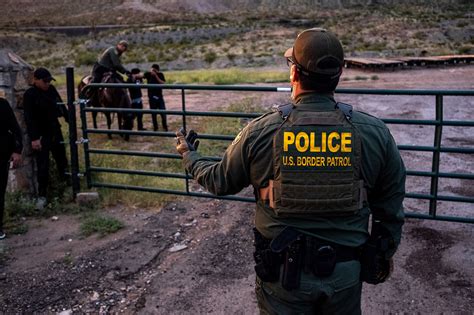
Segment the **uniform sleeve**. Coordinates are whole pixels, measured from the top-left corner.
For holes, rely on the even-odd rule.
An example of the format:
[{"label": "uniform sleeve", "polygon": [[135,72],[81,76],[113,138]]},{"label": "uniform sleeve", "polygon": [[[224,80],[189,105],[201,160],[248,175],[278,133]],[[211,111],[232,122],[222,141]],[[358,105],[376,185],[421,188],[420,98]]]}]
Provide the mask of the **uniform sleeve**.
[{"label": "uniform sleeve", "polygon": [[375,219],[380,220],[382,225],[389,231],[393,238],[395,243],[395,247],[392,251],[388,253],[388,256],[392,256],[400,242],[402,229],[404,221],[403,200],[405,196],[405,186],[406,172],[404,164],[394,140],[388,130],[385,157],[385,162],[375,185],[376,189],[371,195],[371,199],[368,200]]},{"label": "uniform sleeve", "polygon": [[37,120],[35,118],[35,104],[36,102],[34,94],[31,90],[27,90],[24,95],[23,103],[25,119],[26,124],[27,128],[27,132],[29,136],[31,141],[39,140],[40,136],[39,127]]},{"label": "uniform sleeve", "polygon": [[121,63],[119,56],[116,51],[116,49],[114,49],[110,51],[110,59],[112,63],[114,69],[121,73],[126,73],[127,71],[123,66]]},{"label": "uniform sleeve", "polygon": [[56,100],[56,103],[60,103],[62,104],[57,104],[58,110],[58,117],[63,117],[68,124],[69,122],[69,114],[67,108],[64,103],[59,93],[55,87],[51,85],[52,93],[53,93]]},{"label": "uniform sleeve", "polygon": [[0,106],[2,115],[5,115],[6,129],[11,135],[13,137],[14,147],[12,148],[14,153],[21,154],[23,148],[22,141],[22,133],[15,116],[13,111],[8,102],[4,99],[0,98]]},{"label": "uniform sleeve", "polygon": [[14,153],[16,153],[21,154],[23,149],[22,137],[22,133],[16,118],[13,111],[9,105],[9,109],[8,114],[9,116],[8,121],[9,125],[8,127],[9,131],[13,134],[15,142]]},{"label": "uniform sleeve", "polygon": [[[247,127],[237,136],[232,145],[228,147],[221,161],[219,162],[212,161],[203,157],[197,152],[193,151],[185,155],[183,162],[186,168],[197,182],[204,187],[210,192],[216,195],[223,195],[234,194],[239,192],[250,184],[248,144],[249,140],[247,136]],[[236,139],[242,139],[239,141]]]}]

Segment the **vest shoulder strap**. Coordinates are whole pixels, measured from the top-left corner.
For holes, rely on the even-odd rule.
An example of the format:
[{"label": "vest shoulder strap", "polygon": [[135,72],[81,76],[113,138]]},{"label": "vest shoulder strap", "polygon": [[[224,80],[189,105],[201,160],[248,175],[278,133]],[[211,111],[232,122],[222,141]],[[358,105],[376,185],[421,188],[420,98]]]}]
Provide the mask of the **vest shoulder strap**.
[{"label": "vest shoulder strap", "polygon": [[[290,114],[294,108],[294,104],[290,103],[286,104],[282,104],[273,106],[274,111],[278,111],[283,119],[286,119]],[[352,119],[353,110],[353,106],[352,105],[340,102],[337,102],[335,106],[336,108],[341,110],[344,114],[347,119],[350,120]]]},{"label": "vest shoulder strap", "polygon": [[352,105],[340,102],[337,102],[335,107],[338,109],[340,109],[344,114],[347,119],[350,120],[352,119],[353,110],[353,106]]},{"label": "vest shoulder strap", "polygon": [[290,114],[294,108],[294,105],[291,103],[287,103],[289,104],[285,104],[275,105],[273,107],[274,111],[278,111],[280,114],[283,120],[285,120]]}]

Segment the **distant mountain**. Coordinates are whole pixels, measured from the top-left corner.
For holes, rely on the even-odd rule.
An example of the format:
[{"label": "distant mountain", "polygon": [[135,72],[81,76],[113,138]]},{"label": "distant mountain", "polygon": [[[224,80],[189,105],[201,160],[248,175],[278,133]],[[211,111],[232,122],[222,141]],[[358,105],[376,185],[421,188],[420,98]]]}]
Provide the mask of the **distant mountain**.
[{"label": "distant mountain", "polygon": [[[398,5],[414,5],[437,9],[441,7],[472,4],[472,0],[99,0],[8,0],[2,0],[3,17],[8,17],[0,21],[0,26],[20,27],[25,26],[85,25],[157,23],[183,21],[192,21],[203,15],[208,15],[228,20],[261,14],[279,17],[291,16],[296,14],[303,15],[325,8],[332,9],[358,7]],[[232,10],[232,14],[223,14]]]}]

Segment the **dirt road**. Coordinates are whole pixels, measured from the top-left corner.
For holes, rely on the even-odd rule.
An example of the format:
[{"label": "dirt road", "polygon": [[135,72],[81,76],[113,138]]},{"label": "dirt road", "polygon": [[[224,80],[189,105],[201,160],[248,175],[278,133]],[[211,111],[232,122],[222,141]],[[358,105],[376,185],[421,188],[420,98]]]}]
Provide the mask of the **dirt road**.
[{"label": "dirt road", "polygon": [[[8,252],[9,259],[0,266],[0,313],[62,313],[191,314],[256,314],[251,230],[254,212],[253,204],[203,199],[179,198],[160,209],[134,209],[119,206],[102,211],[119,219],[127,225],[121,231],[103,238],[92,237],[80,238],[77,217],[70,215],[59,216],[58,221],[27,219],[29,231],[24,235],[10,237],[0,243],[1,249]],[[406,222],[401,246],[395,257],[395,272],[387,283],[376,286],[364,285],[363,314],[401,313],[448,314],[471,314],[474,303],[474,271],[473,226],[468,224],[423,221],[412,219]],[[379,80],[342,82],[344,87],[397,88],[474,88],[474,66],[378,73]],[[397,97],[341,96],[343,100],[349,101],[359,108],[383,117],[419,117],[425,119],[434,115],[434,99],[422,97]],[[446,98],[446,118],[474,119],[472,97]],[[428,127],[408,130],[394,126],[392,130],[399,144],[413,144],[427,139],[434,131]],[[441,183],[441,189],[449,195],[474,196],[472,184],[460,179]],[[472,173],[474,168],[474,157],[454,155],[446,158],[445,171],[461,170]],[[474,139],[470,129],[458,131],[447,128],[442,135],[450,144],[474,146]],[[196,108],[209,104],[222,105],[222,94],[206,93],[188,95],[187,102]],[[473,204],[441,203],[439,207],[441,214],[473,216]],[[403,154],[408,168],[430,168],[431,159],[419,154]],[[427,213],[426,202],[407,199],[405,206],[407,211]],[[426,183],[417,179],[406,183],[410,191],[425,191]],[[287,96],[269,94],[262,97],[262,102],[269,105]],[[180,108],[179,98],[169,94],[168,108]],[[346,76],[373,75],[352,71],[346,71]],[[250,195],[250,190],[243,193]]]}]

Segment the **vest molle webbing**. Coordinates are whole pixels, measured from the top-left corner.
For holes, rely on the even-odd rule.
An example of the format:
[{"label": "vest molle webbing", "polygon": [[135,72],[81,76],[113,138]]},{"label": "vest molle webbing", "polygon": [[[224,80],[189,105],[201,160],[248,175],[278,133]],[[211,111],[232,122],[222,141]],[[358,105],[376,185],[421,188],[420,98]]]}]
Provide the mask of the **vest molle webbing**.
[{"label": "vest molle webbing", "polygon": [[337,109],[332,111],[303,111],[295,107],[276,133],[273,140],[274,168],[273,197],[273,204],[276,214],[280,216],[327,216],[350,215],[361,209],[366,198],[364,183],[361,177],[361,157],[362,153],[360,136],[352,124],[346,110]]}]

